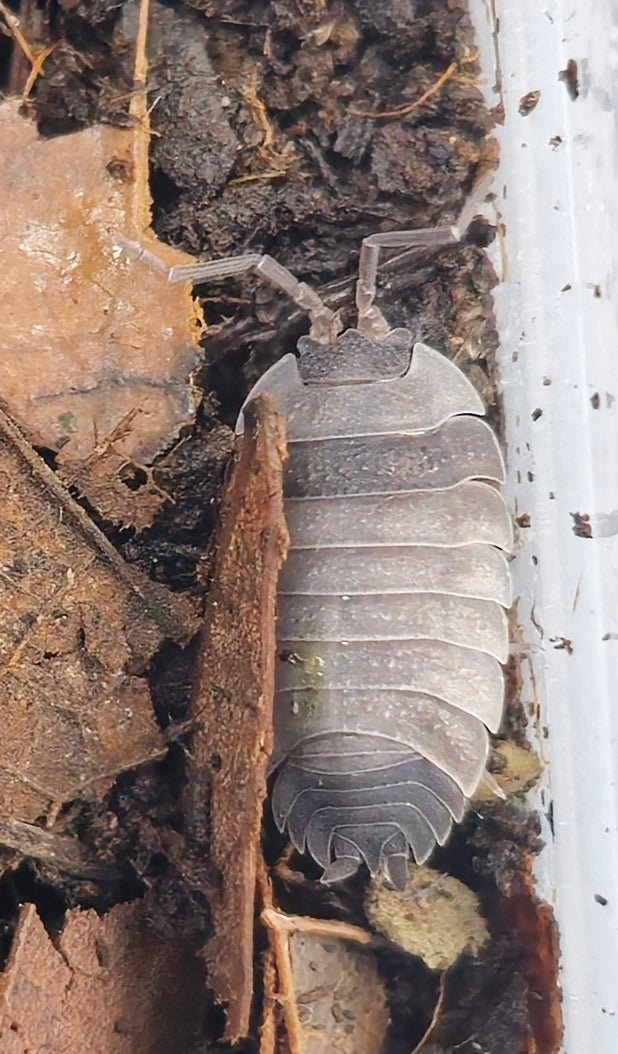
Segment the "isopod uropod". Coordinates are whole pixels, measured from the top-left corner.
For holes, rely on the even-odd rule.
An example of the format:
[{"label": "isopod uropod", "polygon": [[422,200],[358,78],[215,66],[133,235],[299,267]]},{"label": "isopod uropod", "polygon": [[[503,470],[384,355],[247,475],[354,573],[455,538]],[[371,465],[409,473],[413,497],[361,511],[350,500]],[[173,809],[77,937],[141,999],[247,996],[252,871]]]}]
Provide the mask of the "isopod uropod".
[{"label": "isopod uropod", "polygon": [[[378,258],[381,247],[432,247],[459,240],[475,213],[476,194],[454,227],[374,234],[362,243],[357,288],[358,327],[341,333],[339,319],[316,294],[268,256],[249,255],[171,270],[170,281],[218,279],[253,268],[286,292],[311,315],[311,334],[298,342],[299,359],[288,353],[262,376],[247,398],[268,392],[286,421],[288,447],[283,493],[291,548],[278,587],[277,659],[273,812],[276,825],[321,866],[325,883],[352,876],[362,863],[400,888],[405,882],[409,849],[420,864],[446,840],[484,774],[488,750],[488,730],[495,732],[501,723],[511,584],[506,556],[512,545],[512,525],[498,485],[505,479],[501,453],[476,390],[452,362],[402,329],[391,330],[374,304]],[[243,433],[244,418],[241,410],[236,432]]]}]

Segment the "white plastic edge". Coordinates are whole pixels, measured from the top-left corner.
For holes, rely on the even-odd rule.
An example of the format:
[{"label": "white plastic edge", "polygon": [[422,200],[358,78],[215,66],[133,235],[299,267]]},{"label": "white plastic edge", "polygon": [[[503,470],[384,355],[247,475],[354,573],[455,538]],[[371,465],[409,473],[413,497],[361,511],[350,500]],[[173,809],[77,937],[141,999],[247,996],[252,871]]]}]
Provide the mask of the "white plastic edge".
[{"label": "white plastic edge", "polygon": [[[497,264],[502,280],[495,297],[500,336],[499,371],[504,404],[509,484],[516,515],[528,514],[531,526],[520,529],[520,546],[514,569],[519,621],[530,650],[524,655],[524,698],[532,715],[539,706],[536,734],[547,765],[544,784],[533,803],[546,812],[552,803],[553,823],[544,820],[546,847],[539,858],[536,877],[539,896],[554,904],[559,927],[566,1054],[616,1054],[618,1050],[618,192],[618,0],[470,0],[490,107],[503,102],[506,122],[497,129],[501,158],[495,184],[496,206],[504,227]],[[571,59],[577,64],[579,96],[573,100],[561,75]],[[575,514],[590,516],[592,538],[577,536]],[[525,116],[518,111],[524,95],[540,91],[539,103]]]}]

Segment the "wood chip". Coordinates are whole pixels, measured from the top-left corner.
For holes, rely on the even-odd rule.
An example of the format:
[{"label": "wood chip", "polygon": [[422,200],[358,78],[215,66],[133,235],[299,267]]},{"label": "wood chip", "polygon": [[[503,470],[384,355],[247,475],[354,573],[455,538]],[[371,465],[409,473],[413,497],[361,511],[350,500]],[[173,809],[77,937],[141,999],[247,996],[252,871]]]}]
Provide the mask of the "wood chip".
[{"label": "wood chip", "polygon": [[202,785],[207,772],[211,789],[210,856],[220,875],[220,894],[212,903],[215,933],[206,950],[209,967],[209,981],[227,1012],[226,1040],[234,1041],[248,1034],[253,987],[253,936],[257,863],[260,856],[261,824],[266,791],[267,764],[272,750],[272,717],[275,653],[275,602],[278,571],[286,554],[287,534],[283,517],[281,480],[284,440],[281,422],[266,398],[259,398],[254,405],[254,419],[248,425],[224,499],[212,588],[206,613],[204,636],[198,661],[199,674],[194,710],[197,726],[189,763],[189,795]]},{"label": "wood chip", "polygon": [[377,961],[371,949],[372,936],[358,927],[342,922],[288,916],[267,907],[260,918],[267,927],[275,958],[279,990],[278,995],[282,1008],[290,1054],[322,1054],[327,1050],[333,1054],[374,1054],[382,1049],[390,1024],[390,1013],[386,993],[379,976]]}]

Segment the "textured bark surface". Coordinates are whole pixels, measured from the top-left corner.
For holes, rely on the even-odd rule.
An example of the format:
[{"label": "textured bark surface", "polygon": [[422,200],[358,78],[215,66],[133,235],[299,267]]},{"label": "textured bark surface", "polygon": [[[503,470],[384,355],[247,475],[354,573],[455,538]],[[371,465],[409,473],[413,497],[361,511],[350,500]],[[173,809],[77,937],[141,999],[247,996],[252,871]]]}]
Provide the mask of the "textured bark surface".
[{"label": "textured bark surface", "polygon": [[257,875],[268,764],[272,749],[275,643],[275,602],[278,571],[284,559],[287,540],[282,501],[282,462],[285,450],[282,424],[265,399],[260,399],[247,422],[247,429],[223,500],[220,530],[216,537],[212,587],[205,613],[205,626],[196,665],[197,679],[193,715],[196,725],[188,768],[187,816],[193,816],[196,788],[203,789],[206,775],[210,786],[209,848],[211,862],[217,872],[218,889],[212,899],[214,933],[205,950],[209,968],[209,981],[227,1012],[226,1038],[235,1041],[248,1034],[253,993],[254,946],[253,938]]}]

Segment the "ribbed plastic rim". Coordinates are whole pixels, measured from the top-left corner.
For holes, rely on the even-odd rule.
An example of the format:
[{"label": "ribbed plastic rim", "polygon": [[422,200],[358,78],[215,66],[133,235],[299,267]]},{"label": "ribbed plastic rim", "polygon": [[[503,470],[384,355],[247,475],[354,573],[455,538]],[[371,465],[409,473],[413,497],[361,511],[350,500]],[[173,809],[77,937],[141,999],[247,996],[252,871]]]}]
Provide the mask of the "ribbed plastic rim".
[{"label": "ribbed plastic rim", "polygon": [[[548,767],[533,804],[554,818],[543,823],[546,847],[537,864],[538,895],[554,904],[560,932],[566,1054],[614,1054],[618,1049],[618,288],[618,3],[614,0],[471,0],[490,107],[502,102],[506,119],[498,131],[501,159],[495,185],[497,208],[505,227],[496,264],[503,280],[495,295],[500,334],[499,373],[504,404],[510,495],[521,524],[519,553],[514,568],[519,622],[530,649],[523,662],[525,700],[531,713],[541,712],[530,728]],[[537,105],[524,115],[534,98],[530,92],[540,92]]]}]

